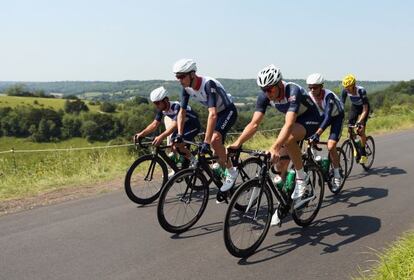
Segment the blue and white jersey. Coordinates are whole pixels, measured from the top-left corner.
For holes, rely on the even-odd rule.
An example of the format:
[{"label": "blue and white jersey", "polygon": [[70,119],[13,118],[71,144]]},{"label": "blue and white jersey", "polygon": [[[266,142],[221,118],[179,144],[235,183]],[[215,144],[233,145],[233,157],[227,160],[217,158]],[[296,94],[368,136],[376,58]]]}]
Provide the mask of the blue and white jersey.
[{"label": "blue and white jersey", "polygon": [[[165,111],[157,111],[157,113],[155,117],[155,120],[161,122],[163,116],[167,116],[168,117],[174,121],[177,121],[177,116],[179,111],[181,107],[179,102],[177,101],[173,102],[169,100],[170,105],[169,110]],[[198,123],[198,114],[194,111],[192,110],[190,106],[187,106],[186,117],[185,122],[189,120],[197,120]]]},{"label": "blue and white jersey", "polygon": [[348,95],[353,105],[360,106],[365,105],[365,104],[369,105],[367,94],[366,90],[362,87],[360,86],[356,86],[356,95],[353,95],[344,88],[342,91],[341,98],[341,99],[344,105],[346,101],[346,98]]},{"label": "blue and white jersey", "polygon": [[216,107],[218,112],[224,111],[226,109],[234,106],[233,101],[231,95],[227,93],[221,83],[215,79],[208,77],[202,77],[201,87],[197,91],[190,87],[187,87],[183,89],[181,97],[181,107],[187,110],[189,100],[190,96],[203,105],[209,108]]},{"label": "blue and white jersey", "polygon": [[342,102],[337,95],[333,92],[327,89],[323,89],[324,93],[324,96],[320,103],[315,99],[311,93],[309,93],[309,94],[314,102],[317,106],[320,113],[323,118],[323,120],[320,126],[323,130],[324,129],[328,126],[329,126],[331,119],[340,115],[344,115],[344,106]]},{"label": "blue and white jersey", "polygon": [[255,111],[265,113],[268,106],[274,107],[279,111],[285,114],[288,112],[295,112],[299,116],[310,110],[319,116],[319,112],[317,106],[307,92],[300,86],[294,83],[282,81],[285,91],[285,97],[280,101],[272,101],[267,97],[266,93],[262,92],[259,94],[256,103],[256,107]]}]

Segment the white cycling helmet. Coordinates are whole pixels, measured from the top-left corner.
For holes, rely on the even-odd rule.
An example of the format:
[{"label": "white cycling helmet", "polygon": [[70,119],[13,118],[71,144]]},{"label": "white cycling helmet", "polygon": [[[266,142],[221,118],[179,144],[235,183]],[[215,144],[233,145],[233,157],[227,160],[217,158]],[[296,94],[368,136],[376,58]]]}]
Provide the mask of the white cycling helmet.
[{"label": "white cycling helmet", "polygon": [[173,71],[175,74],[180,73],[188,73],[193,71],[197,71],[197,67],[195,61],[191,59],[180,59],[175,63],[173,67]]},{"label": "white cycling helmet", "polygon": [[168,91],[162,86],[153,90],[150,94],[150,98],[151,102],[155,102],[163,100],[164,98],[168,96]]},{"label": "white cycling helmet", "polygon": [[319,73],[313,73],[307,77],[306,82],[309,85],[322,85],[324,83],[324,79],[322,75]]},{"label": "white cycling helmet", "polygon": [[276,65],[271,64],[260,71],[257,76],[257,85],[262,88],[265,87],[277,84],[278,82],[282,80],[282,74],[280,69],[275,66]]}]

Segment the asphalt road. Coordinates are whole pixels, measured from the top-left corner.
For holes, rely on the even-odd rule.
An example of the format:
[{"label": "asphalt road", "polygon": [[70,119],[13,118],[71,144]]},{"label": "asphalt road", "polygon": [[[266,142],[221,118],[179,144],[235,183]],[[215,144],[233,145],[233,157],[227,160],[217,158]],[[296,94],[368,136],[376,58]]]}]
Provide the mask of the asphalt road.
[{"label": "asphalt road", "polygon": [[360,166],[355,166],[342,193],[334,198],[327,189],[323,206],[314,223],[305,230],[288,221],[280,228],[271,228],[264,242],[254,255],[245,260],[235,259],[225,249],[222,233],[222,223],[226,205],[218,205],[211,199],[203,217],[191,230],[178,236],[167,233],[157,224],[155,204],[145,207],[137,207],[120,191],[92,198],[73,201],[0,217],[0,279],[92,279],[297,279],[349,279],[351,275],[356,275],[358,268],[365,269],[376,259],[376,250],[382,250],[405,231],[414,228],[413,152],[414,130],[375,137],[377,153],[372,171],[365,173]]}]

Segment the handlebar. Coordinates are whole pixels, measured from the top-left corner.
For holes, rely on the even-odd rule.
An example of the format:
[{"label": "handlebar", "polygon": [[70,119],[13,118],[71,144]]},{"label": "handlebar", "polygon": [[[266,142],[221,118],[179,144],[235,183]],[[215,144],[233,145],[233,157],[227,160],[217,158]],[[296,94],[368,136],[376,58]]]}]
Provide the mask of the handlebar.
[{"label": "handlebar", "polygon": [[[142,137],[138,138],[134,138],[134,144],[136,147],[140,146],[138,147],[145,149],[149,147],[152,143],[154,139],[155,138],[145,137]],[[163,146],[159,146],[156,148],[163,149],[171,147],[171,145],[165,145]],[[149,142],[142,142],[144,139],[148,141]]]}]

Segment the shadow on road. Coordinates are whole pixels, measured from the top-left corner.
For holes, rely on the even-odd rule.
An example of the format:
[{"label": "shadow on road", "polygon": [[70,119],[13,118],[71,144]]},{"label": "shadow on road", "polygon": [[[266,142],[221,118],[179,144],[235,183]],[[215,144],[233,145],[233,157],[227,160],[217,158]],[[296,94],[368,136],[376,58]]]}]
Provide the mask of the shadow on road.
[{"label": "shadow on road", "polygon": [[362,173],[357,174],[350,176],[349,176],[347,180],[351,180],[351,181],[355,180],[369,176],[376,175],[380,177],[387,177],[393,175],[399,175],[408,173],[405,170],[398,167],[394,167],[382,166],[380,167],[371,168],[371,169],[367,171],[362,171]]},{"label": "shadow on road", "polygon": [[220,222],[216,222],[193,227],[191,228],[187,231],[183,233],[179,234],[173,234],[170,239],[183,239],[201,236],[213,233],[220,231],[222,231],[223,227],[223,223],[221,220]]},{"label": "shadow on road", "polygon": [[336,203],[341,203],[348,204],[348,207],[355,207],[361,204],[370,202],[388,196],[388,189],[375,187],[366,187],[360,186],[362,187],[356,187],[348,189],[343,189],[339,194],[326,196],[322,206],[324,208]]},{"label": "shadow on road", "polygon": [[[249,265],[259,263],[280,257],[306,245],[314,246],[322,249],[320,255],[337,252],[341,246],[344,246],[364,237],[379,231],[381,224],[380,219],[374,217],[364,216],[335,215],[319,220],[307,228],[296,227],[281,231],[279,231],[274,235],[280,238],[285,238],[286,240],[266,247],[259,250],[252,256],[248,259],[241,259],[238,263],[241,265]],[[272,227],[270,231],[275,230]]]}]

